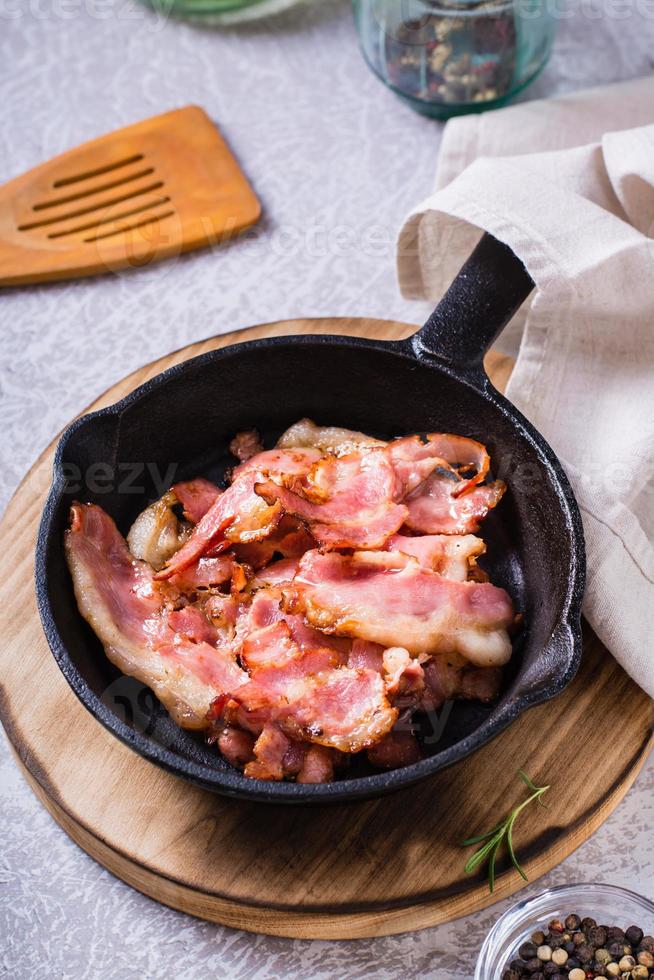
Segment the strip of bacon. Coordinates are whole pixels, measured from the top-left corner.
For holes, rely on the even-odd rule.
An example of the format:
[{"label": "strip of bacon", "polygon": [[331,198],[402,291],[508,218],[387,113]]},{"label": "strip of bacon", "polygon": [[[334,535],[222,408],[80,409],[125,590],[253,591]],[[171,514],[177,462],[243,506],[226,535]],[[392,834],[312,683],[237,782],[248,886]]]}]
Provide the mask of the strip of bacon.
[{"label": "strip of bacon", "polygon": [[250,682],[237,689],[223,707],[226,722],[257,733],[274,723],[289,737],[311,742],[346,752],[356,752],[373,745],[391,728],[397,717],[397,710],[390,706],[385,693],[383,679],[376,671],[338,666],[338,657],[331,649],[303,649],[294,640],[287,622],[279,622],[248,635],[240,655],[252,675]]},{"label": "strip of bacon", "polygon": [[265,725],[253,748],[255,759],[246,765],[244,772],[247,777],[271,781],[281,781],[285,776],[284,759],[290,747],[290,741],[275,724],[270,723]]},{"label": "strip of bacon", "polygon": [[193,592],[199,589],[205,589],[218,586],[230,580],[235,571],[236,564],[233,555],[225,554],[214,557],[204,557],[197,560],[191,565],[180,572],[170,577],[169,584],[181,592]]},{"label": "strip of bacon", "polygon": [[507,488],[502,481],[476,486],[462,493],[462,484],[466,482],[459,479],[455,471],[439,468],[412,494],[405,501],[408,511],[406,526],[416,532],[429,535],[438,534],[465,535],[478,531],[480,523],[499,502]]},{"label": "strip of bacon", "polygon": [[483,541],[473,535],[426,535],[410,537],[398,534],[390,538],[386,544],[386,551],[398,552],[415,557],[422,567],[435,571],[447,578],[459,581],[466,581],[477,557],[485,552],[486,548]]},{"label": "strip of bacon", "polygon": [[270,505],[254,492],[255,484],[273,474],[298,474],[306,471],[319,456],[317,451],[308,449],[284,452],[275,450],[259,454],[235,469],[233,483],[214,503],[196,526],[187,542],[172,558],[156,577],[163,580],[183,570],[209,551],[216,552],[227,549],[231,543],[249,543],[269,536],[279,524],[282,514],[281,506],[278,501]]},{"label": "strip of bacon", "polygon": [[299,558],[286,558],[272,563],[259,571],[252,581],[252,587],[256,589],[267,586],[277,586],[292,581],[296,573],[299,563]]},{"label": "strip of bacon", "polygon": [[346,455],[364,447],[385,446],[385,442],[356,431],[330,426],[317,426],[312,420],[305,418],[291,426],[280,438],[277,444],[278,448],[288,449],[302,447],[313,447],[324,453],[330,453],[337,456]]},{"label": "strip of bacon", "polygon": [[245,544],[237,544],[233,546],[235,554],[240,562],[250,565],[253,569],[258,570],[269,564],[275,557],[284,558],[299,558],[307,551],[317,546],[315,540],[304,526],[292,517],[283,516],[277,528],[268,537],[263,540]]},{"label": "strip of bacon", "polygon": [[194,524],[198,524],[220,495],[222,491],[213,482],[201,477],[192,480],[180,482],[172,486],[172,492],[177,500],[182,506],[185,517]]},{"label": "strip of bacon", "polygon": [[457,491],[457,496],[474,486],[483,482],[488,473],[490,465],[490,458],[484,445],[472,439],[448,433],[432,433],[427,436],[427,442],[435,454],[443,458],[451,467],[456,469],[461,479],[461,483]]},{"label": "strip of bacon", "polygon": [[372,449],[364,453],[354,453],[344,457],[327,457],[317,462],[302,479],[284,480],[285,486],[269,481],[256,484],[255,489],[268,503],[279,502],[286,512],[308,522],[311,532],[320,544],[332,548],[381,547],[390,536],[398,531],[408,515],[407,508],[395,502],[401,492],[393,466],[384,450]]},{"label": "strip of bacon", "polygon": [[111,518],[99,506],[76,504],[71,508],[71,526],[65,536],[65,549],[79,609],[102,642],[108,657],[123,673],[135,677],[150,687],[180,726],[198,729],[206,728],[209,707],[219,693],[236,688],[248,678],[239,668],[230,652],[212,646],[203,638],[198,644],[192,637],[200,635],[202,617],[185,611],[182,619],[169,619],[162,593],[153,587],[153,573],[149,565],[133,558]]},{"label": "strip of bacon", "polygon": [[415,559],[398,553],[360,552],[351,556],[313,551],[305,554],[293,583],[285,588],[286,608],[295,613],[303,612],[313,626],[325,631],[379,643],[386,647],[400,646],[412,653],[457,653],[479,666],[505,665],[511,654],[511,644],[507,630],[515,618],[511,600],[504,590],[486,583],[452,581],[421,567]]}]

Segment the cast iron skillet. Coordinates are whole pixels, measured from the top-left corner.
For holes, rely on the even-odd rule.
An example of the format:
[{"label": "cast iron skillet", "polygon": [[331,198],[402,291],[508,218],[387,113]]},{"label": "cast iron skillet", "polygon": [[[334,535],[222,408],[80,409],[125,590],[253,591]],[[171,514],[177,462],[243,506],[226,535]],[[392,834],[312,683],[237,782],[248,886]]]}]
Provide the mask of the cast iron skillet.
[{"label": "cast iron skillet", "polygon": [[[485,235],[426,325],[408,341],[384,342],[337,336],[296,336],[247,342],[202,355],[164,372],[115,405],[77,420],[62,436],[55,458],[54,479],[42,519],[36,553],[37,598],[44,630],[57,663],[80,700],[99,721],[135,751],[178,776],[224,795],[268,802],[321,803],[368,798],[408,786],[461,759],[493,738],[530,706],[554,697],[573,679],[581,657],[580,614],[585,568],[582,526],[571,488],[552,450],[521,414],[492,387],[482,368],[483,354],[534,286],[525,268],[507,247]],[[467,435],[488,445],[496,473],[509,483],[506,497],[482,526],[494,582],[507,588],[525,618],[500,700],[492,706],[457,701],[441,734],[434,719],[421,719],[424,760],[393,772],[377,772],[358,762],[344,780],[316,786],[246,780],[198,737],[177,728],[147,688],[118,674],[106,658],[98,641],[77,610],[61,544],[72,500],[99,502],[114,518],[124,533],[143,506],[174,481],[202,473],[219,480],[230,459],[224,450],[233,434],[250,426],[262,430],[268,446],[292,422],[307,415],[320,423],[350,427],[388,438],[413,432],[446,431]]]}]

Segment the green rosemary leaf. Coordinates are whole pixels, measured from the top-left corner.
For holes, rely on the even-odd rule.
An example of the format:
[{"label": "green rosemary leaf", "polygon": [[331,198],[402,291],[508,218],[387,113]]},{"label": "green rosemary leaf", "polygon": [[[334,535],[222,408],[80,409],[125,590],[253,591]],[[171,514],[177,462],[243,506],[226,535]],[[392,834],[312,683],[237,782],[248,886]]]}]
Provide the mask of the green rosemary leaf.
[{"label": "green rosemary leaf", "polygon": [[530,791],[534,793],[538,791],[538,789],[528,775],[522,769],[518,769],[518,776],[525,784],[530,790]]},{"label": "green rosemary leaf", "polygon": [[510,820],[507,828],[506,839],[508,852],[513,865],[525,882],[529,880],[527,875],[521,866],[516,856],[513,841],[513,827],[514,821]]},{"label": "green rosemary leaf", "polygon": [[495,882],[495,868],[496,860],[501,840],[500,838],[491,853],[489,862],[488,873],[489,889],[491,894],[494,892]]},{"label": "green rosemary leaf", "polygon": [[486,833],[471,837],[460,843],[463,848],[464,847],[472,846],[485,840],[493,836],[504,827],[505,821],[502,822]]},{"label": "green rosemary leaf", "polygon": [[499,832],[470,858],[466,864],[464,870],[466,874],[472,873],[488,856],[493,849],[498,846],[504,833],[503,829]]}]

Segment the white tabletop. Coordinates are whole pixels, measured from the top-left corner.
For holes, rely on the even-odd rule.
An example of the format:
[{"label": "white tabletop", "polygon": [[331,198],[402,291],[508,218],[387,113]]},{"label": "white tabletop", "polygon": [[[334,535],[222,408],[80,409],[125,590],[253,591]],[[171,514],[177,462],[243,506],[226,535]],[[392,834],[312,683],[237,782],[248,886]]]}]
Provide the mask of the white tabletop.
[{"label": "white tabletop", "polygon": [[[134,273],[59,285],[4,291],[0,298],[0,385],[2,404],[0,503],[4,504],[27,467],[64,424],[111,383],[143,364],[187,343],[247,325],[293,316],[366,315],[420,322],[426,310],[399,297],[394,271],[394,239],[404,214],[430,190],[442,127],[406,109],[369,72],[358,53],[348,0],[317,0],[271,21],[223,32],[161,20],[129,0],[3,0],[0,4],[0,182],[61,151],[114,128],[187,103],[199,103],[221,127],[244,166],[264,204],[265,220],[240,242]],[[245,934],[194,920],[157,905],[116,880],[77,848],[40,807],[17,773],[4,738],[0,739],[0,976],[14,980],[236,977],[240,978],[419,977],[458,980],[472,976],[477,945],[503,905],[450,925],[393,938],[335,943],[289,941]],[[526,98],[650,73],[653,63],[654,17],[644,4],[606,3],[571,5],[550,64]],[[654,871],[654,765],[651,761],[621,807],[588,843],[548,876],[524,891],[531,894],[548,884],[597,879],[650,890]]]}]

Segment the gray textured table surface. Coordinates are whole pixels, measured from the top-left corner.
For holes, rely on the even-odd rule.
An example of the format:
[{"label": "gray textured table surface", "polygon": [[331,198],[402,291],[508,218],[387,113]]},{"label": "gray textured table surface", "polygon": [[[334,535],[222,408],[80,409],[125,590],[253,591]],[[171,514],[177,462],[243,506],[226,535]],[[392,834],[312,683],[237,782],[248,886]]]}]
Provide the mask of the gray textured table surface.
[{"label": "gray textured table surface", "polygon": [[[0,0],[0,181],[84,140],[159,111],[193,102],[201,104],[222,127],[264,202],[265,218],[254,234],[228,247],[131,274],[55,286],[5,291],[0,298],[0,379],[2,406],[0,494],[3,505],[30,462],[70,417],[119,377],[172,349],[219,332],[288,316],[367,315],[419,321],[425,311],[400,299],[394,277],[393,240],[405,212],[430,189],[441,129],[402,106],[370,75],[359,57],[347,0],[321,0],[271,21],[224,33],[157,19],[128,0],[24,0]],[[451,980],[471,977],[476,946],[503,906],[447,926],[382,940],[337,943],[299,942],[251,936],[197,921],[159,906],[115,880],[72,844],[41,808],[21,780],[3,737],[0,742],[0,975],[14,980],[236,977],[428,977]],[[613,7],[607,3],[574,3],[562,25],[553,59],[529,97],[645,74],[653,67],[654,21],[643,5]],[[654,873],[654,764],[649,763],[628,798],[594,838],[526,894],[553,883],[600,879],[650,891]]]}]

